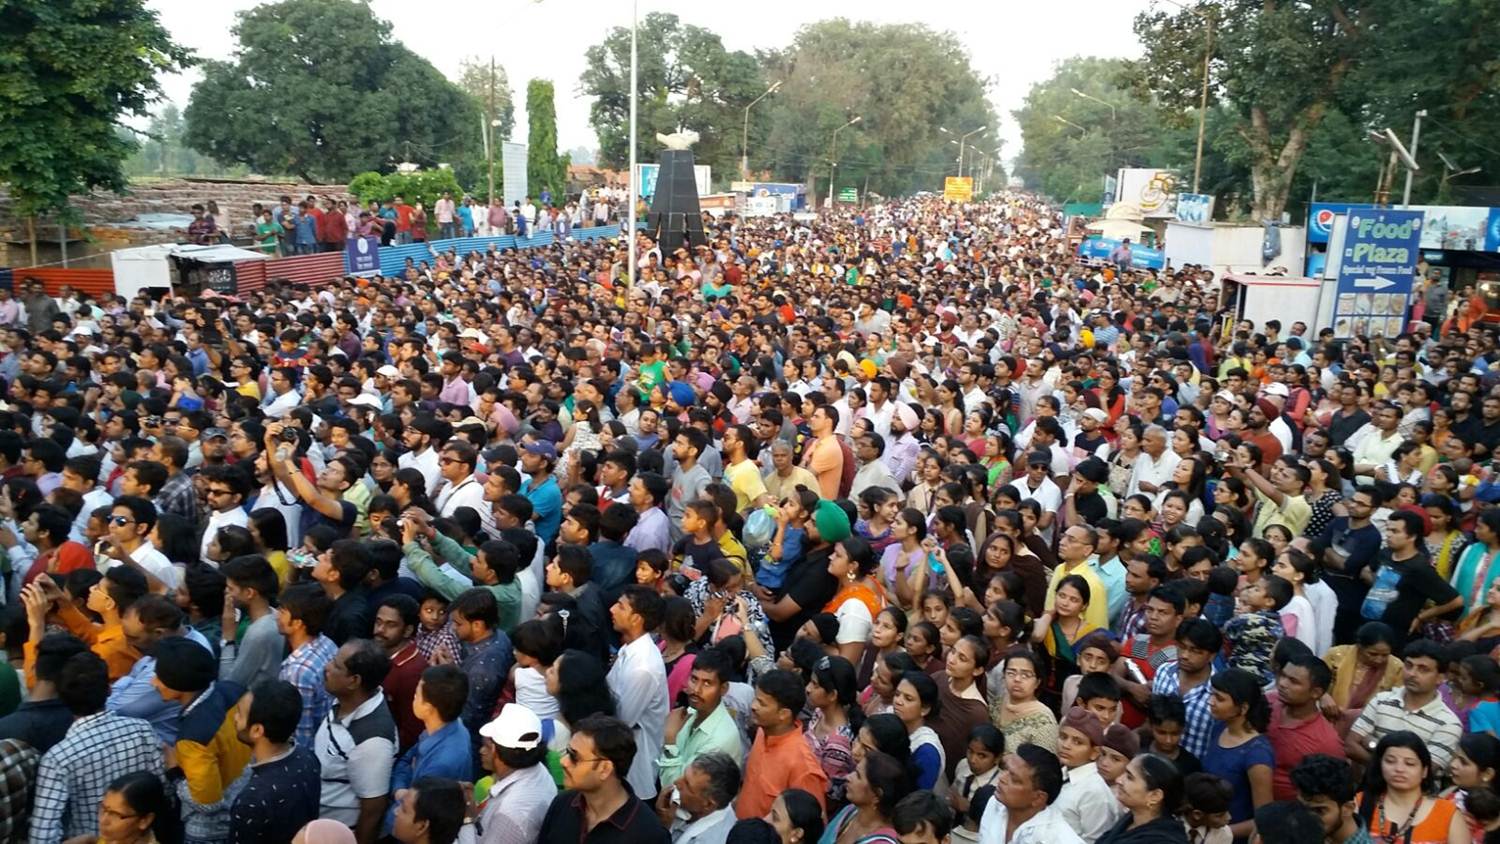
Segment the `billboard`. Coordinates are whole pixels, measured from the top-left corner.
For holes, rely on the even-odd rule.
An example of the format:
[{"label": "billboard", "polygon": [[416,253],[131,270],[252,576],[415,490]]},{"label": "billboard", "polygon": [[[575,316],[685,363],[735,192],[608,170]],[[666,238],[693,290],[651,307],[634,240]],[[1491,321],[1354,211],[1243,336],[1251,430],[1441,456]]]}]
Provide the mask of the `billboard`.
[{"label": "billboard", "polygon": [[1355,209],[1373,208],[1374,206],[1367,203],[1314,202],[1309,205],[1307,228],[1307,242],[1323,244],[1328,243],[1335,217]]},{"label": "billboard", "polygon": [[500,148],[503,169],[502,186],[503,203],[508,207],[512,207],[518,202],[524,201],[528,191],[527,173],[528,163],[528,148],[526,144],[506,141],[501,143]]},{"label": "billboard", "polygon": [[1215,199],[1212,195],[1190,194],[1184,193],[1178,195],[1175,217],[1177,221],[1193,225],[1208,225],[1211,221]]},{"label": "billboard", "polygon": [[1174,219],[1178,195],[1177,176],[1170,171],[1151,168],[1128,168],[1119,170],[1117,202],[1133,204],[1140,208],[1144,217],[1150,219]]},{"label": "billboard", "polygon": [[944,199],[949,201],[968,202],[972,200],[973,194],[973,177],[946,177],[944,184]]},{"label": "billboard", "polygon": [[[787,212],[798,210],[803,206],[804,190],[802,185],[794,183],[766,183],[758,182],[752,184],[748,192],[751,199],[764,198],[770,198],[774,201],[770,213]],[[766,206],[761,205],[755,207],[762,208]]]},{"label": "billboard", "polygon": [[1491,211],[1488,207],[1464,206],[1413,206],[1413,209],[1425,211],[1425,220],[1422,228],[1420,246],[1425,249],[1440,249],[1470,251],[1485,251]]},{"label": "billboard", "polygon": [[[1099,237],[1091,237],[1082,241],[1077,252],[1082,259],[1110,263],[1112,252],[1121,245],[1121,240]],[[1162,270],[1165,266],[1165,255],[1162,250],[1131,244],[1131,268]]]},{"label": "billboard", "polygon": [[1403,331],[1419,251],[1418,240],[1426,235],[1422,210],[1366,209],[1352,212],[1347,216],[1347,231],[1344,237],[1342,260],[1339,267],[1333,325],[1337,337],[1381,335],[1392,338]]}]

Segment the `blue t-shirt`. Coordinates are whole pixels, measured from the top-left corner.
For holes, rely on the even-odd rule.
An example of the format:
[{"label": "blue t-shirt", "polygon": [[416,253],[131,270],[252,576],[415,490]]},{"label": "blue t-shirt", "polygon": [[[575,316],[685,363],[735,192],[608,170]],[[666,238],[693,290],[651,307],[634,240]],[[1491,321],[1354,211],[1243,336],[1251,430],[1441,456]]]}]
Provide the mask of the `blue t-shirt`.
[{"label": "blue t-shirt", "polygon": [[1259,735],[1236,747],[1228,748],[1219,746],[1219,740],[1226,728],[1222,722],[1215,724],[1210,734],[1207,752],[1202,755],[1201,760],[1203,772],[1217,775],[1231,785],[1233,792],[1229,805],[1230,823],[1236,823],[1251,819],[1254,811],[1248,772],[1251,767],[1261,764],[1274,771],[1275,757],[1270,740],[1265,735]]},{"label": "blue t-shirt", "polygon": [[555,477],[550,476],[538,487],[533,488],[529,482],[522,485],[522,495],[532,503],[535,517],[535,532],[538,538],[544,545],[550,542],[556,537],[560,527],[563,497]]}]

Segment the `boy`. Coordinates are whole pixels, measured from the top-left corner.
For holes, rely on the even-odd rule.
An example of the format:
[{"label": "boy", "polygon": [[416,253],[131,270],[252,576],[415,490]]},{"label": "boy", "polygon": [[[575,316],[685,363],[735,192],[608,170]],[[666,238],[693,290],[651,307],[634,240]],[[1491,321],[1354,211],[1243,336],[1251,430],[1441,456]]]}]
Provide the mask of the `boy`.
[{"label": "boy", "polygon": [[1228,827],[1229,817],[1229,804],[1233,796],[1233,789],[1227,782],[1215,775],[1201,772],[1187,776],[1184,783],[1184,801],[1187,808],[1183,816],[1189,840],[1201,844],[1229,844],[1234,839]]},{"label": "boy", "polygon": [[1201,761],[1181,745],[1186,726],[1186,708],[1182,698],[1176,695],[1154,694],[1148,702],[1147,713],[1150,735],[1150,740],[1141,750],[1162,756],[1175,764],[1181,776],[1188,777],[1202,770]]},{"label": "boy", "polygon": [[684,535],[673,547],[674,558],[673,570],[690,569],[683,573],[695,580],[705,570],[709,560],[723,556],[722,550],[711,532],[719,517],[719,507],[710,500],[698,499],[688,503],[683,512],[681,528]]},{"label": "boy", "polygon": [[1086,841],[1095,841],[1115,823],[1122,811],[1110,788],[1098,770],[1097,761],[1104,742],[1104,731],[1096,716],[1075,705],[1060,724],[1057,755],[1065,770],[1065,782],[1052,807],[1077,834]]},{"label": "boy", "polygon": [[1111,725],[1117,723],[1120,717],[1122,694],[1120,687],[1115,677],[1105,672],[1092,672],[1082,676],[1079,683],[1076,705],[1082,707],[1098,718],[1102,729],[1106,729]]},{"label": "boy", "polygon": [[1227,565],[1216,565],[1209,573],[1207,581],[1210,594],[1202,612],[1203,616],[1221,630],[1234,615],[1235,607],[1234,595],[1238,587],[1239,572]]},{"label": "boy", "polygon": [[1248,670],[1261,678],[1263,685],[1269,685],[1274,679],[1271,664],[1271,654],[1277,642],[1285,635],[1278,611],[1291,600],[1293,589],[1289,582],[1276,575],[1266,574],[1242,587],[1241,596],[1243,614],[1236,615],[1224,627],[1227,666]]},{"label": "boy", "polygon": [[455,658],[459,652],[459,645],[448,615],[448,600],[434,591],[428,591],[421,602],[419,618],[420,624],[414,638],[417,647],[424,659],[431,660],[433,654],[441,648]]}]

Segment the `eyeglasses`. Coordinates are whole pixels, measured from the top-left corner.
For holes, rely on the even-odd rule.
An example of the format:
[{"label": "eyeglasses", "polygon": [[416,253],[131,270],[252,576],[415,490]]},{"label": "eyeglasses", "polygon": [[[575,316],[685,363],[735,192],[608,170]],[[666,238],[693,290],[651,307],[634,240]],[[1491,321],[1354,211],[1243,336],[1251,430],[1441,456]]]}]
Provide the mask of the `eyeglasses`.
[{"label": "eyeglasses", "polygon": [[568,760],[575,764],[583,762],[604,761],[604,757],[582,757],[575,748],[569,747],[565,749],[564,753]]},{"label": "eyeglasses", "polygon": [[107,520],[114,525],[121,526],[132,523],[135,520],[131,517],[115,515],[117,516],[112,516]]},{"label": "eyeglasses", "polygon": [[444,465],[452,464],[457,463],[463,463],[464,461],[456,458],[446,457],[442,457],[439,462]]},{"label": "eyeglasses", "polygon": [[229,495],[233,494],[233,491],[228,489],[207,489],[206,494],[211,496],[224,495]]}]

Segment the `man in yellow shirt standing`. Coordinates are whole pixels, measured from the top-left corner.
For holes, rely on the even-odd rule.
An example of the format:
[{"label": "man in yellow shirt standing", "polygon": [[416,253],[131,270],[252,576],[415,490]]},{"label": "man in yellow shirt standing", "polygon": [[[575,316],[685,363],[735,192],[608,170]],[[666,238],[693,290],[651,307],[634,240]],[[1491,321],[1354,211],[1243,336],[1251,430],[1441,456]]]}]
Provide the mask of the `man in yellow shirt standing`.
[{"label": "man in yellow shirt standing", "polygon": [[726,428],[722,441],[724,461],[723,478],[736,494],[736,511],[742,514],[754,507],[763,506],[770,498],[758,467],[749,451],[757,446],[749,427],[745,425],[734,425]]}]

